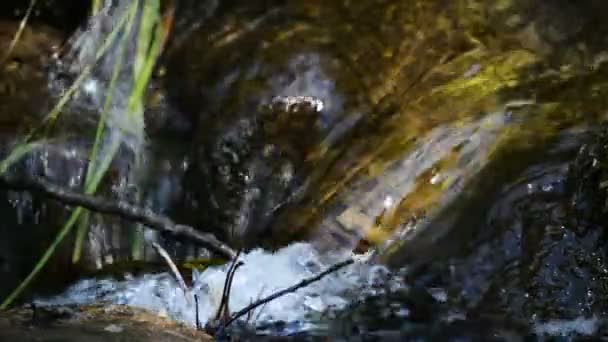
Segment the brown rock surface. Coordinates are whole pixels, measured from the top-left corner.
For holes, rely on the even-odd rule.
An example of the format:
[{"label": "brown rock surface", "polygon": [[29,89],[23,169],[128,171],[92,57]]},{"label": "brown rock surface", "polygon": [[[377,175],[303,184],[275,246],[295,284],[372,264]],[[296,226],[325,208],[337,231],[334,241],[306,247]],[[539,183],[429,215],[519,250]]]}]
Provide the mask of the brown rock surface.
[{"label": "brown rock surface", "polygon": [[195,329],[177,324],[167,319],[145,311],[128,307],[114,306],[94,306],[75,308],[58,307],[50,309],[36,308],[20,308],[0,313],[0,341],[47,342],[55,341],[74,342],[88,341],[93,342],[116,342],[120,341],[139,342],[150,341],[167,342],[212,341],[209,336]]}]

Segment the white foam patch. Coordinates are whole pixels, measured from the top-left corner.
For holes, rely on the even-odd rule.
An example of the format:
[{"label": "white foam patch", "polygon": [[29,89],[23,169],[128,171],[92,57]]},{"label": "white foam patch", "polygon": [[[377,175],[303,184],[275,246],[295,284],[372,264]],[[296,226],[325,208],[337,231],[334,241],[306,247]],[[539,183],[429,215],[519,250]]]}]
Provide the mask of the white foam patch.
[{"label": "white foam patch", "polygon": [[[193,326],[196,324],[194,294],[199,296],[199,318],[202,324],[213,318],[219,305],[226,275],[229,265],[209,268],[200,274],[194,274],[192,290],[184,294],[170,274],[145,275],[126,281],[104,280],[83,280],[71,287],[63,294],[53,298],[36,300],[36,305],[50,305],[91,304],[101,302],[109,302],[115,304],[125,304],[150,310]],[[273,254],[262,250],[255,250],[242,256],[243,266],[239,268],[235,275],[230,298],[230,311],[236,312],[258,299],[293,285],[305,279],[320,273],[332,264],[344,259],[347,255],[320,256],[309,243],[297,243],[284,248]],[[374,292],[373,285],[388,272],[384,267],[357,262],[345,268],[293,293],[281,297],[255,310],[252,315],[256,324],[278,321],[301,323],[299,329],[313,326],[306,323],[307,318],[330,309],[339,309],[348,304],[353,295],[369,294]],[[391,287],[400,287],[404,285],[396,281]]]},{"label": "white foam patch", "polygon": [[573,320],[553,320],[542,323],[538,323],[534,325],[534,330],[537,335],[566,336],[577,334],[587,336],[595,335],[596,332],[601,322],[597,317],[587,318],[580,317]]}]

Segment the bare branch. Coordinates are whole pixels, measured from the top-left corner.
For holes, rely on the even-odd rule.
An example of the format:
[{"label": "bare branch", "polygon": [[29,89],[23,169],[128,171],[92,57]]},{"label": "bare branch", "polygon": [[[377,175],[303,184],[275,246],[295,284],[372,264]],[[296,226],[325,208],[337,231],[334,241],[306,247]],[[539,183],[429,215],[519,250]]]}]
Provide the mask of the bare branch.
[{"label": "bare branch", "polygon": [[200,321],[199,312],[199,303],[198,296],[195,292],[194,296],[195,304],[195,317],[196,329],[200,331],[202,330],[202,326]]},{"label": "bare branch", "polygon": [[236,256],[235,250],[220,241],[211,234],[198,231],[191,227],[186,225],[175,224],[172,220],[165,216],[157,214],[149,209],[138,207],[121,200],[109,200],[75,192],[68,188],[53,184],[41,177],[36,177],[25,179],[19,179],[1,175],[0,180],[0,185],[11,190],[36,192],[46,197],[51,198],[68,205],[79,206],[92,211],[118,216],[125,219],[141,223],[152,229],[187,238],[192,242],[200,245],[221,256],[232,259]]},{"label": "bare branch", "polygon": [[236,257],[233,260],[227,272],[224,285],[222,296],[216,315],[215,320],[217,321],[226,320],[230,318],[229,302],[230,292],[232,285],[233,278],[236,271],[244,263],[238,260],[241,252],[241,250],[239,250]]},{"label": "bare branch", "polygon": [[354,263],[354,259],[350,258],[348,259],[333,265],[322,272],[312,277],[305,279],[298,283],[290,287],[274,293],[249,305],[241,310],[233,314],[230,319],[221,325],[217,330],[216,336],[221,335],[228,326],[241,317],[260,306],[272,301],[287,294],[295,292],[300,289],[320,280],[326,276]]},{"label": "bare branch", "polygon": [[232,286],[233,279],[237,269],[245,264],[238,259],[242,250],[239,250],[236,257],[233,260],[228,269],[225,280],[221,300],[214,319],[207,322],[205,326],[205,330],[208,334],[212,335],[218,332],[218,328],[222,327],[226,321],[227,321],[231,318],[230,315],[229,303],[230,293]]},{"label": "bare branch", "polygon": [[[157,243],[153,241],[152,245],[157,251],[162,258],[166,261],[174,275],[179,285],[183,291],[186,296],[188,292],[188,287],[185,282],[179,270],[168,254],[164,248]],[[187,295],[186,298],[190,298]]]}]

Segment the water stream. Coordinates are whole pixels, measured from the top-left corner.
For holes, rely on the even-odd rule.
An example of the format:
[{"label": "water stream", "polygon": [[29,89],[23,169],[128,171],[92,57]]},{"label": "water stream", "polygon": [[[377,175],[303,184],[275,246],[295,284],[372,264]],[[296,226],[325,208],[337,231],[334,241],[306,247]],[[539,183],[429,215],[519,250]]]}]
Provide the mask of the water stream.
[{"label": "water stream", "polygon": [[[439,242],[429,254],[435,258],[432,262],[394,270],[362,260],[315,284],[276,300],[254,311],[250,319],[258,334],[324,336],[332,335],[337,339],[353,340],[353,335],[370,338],[428,338],[443,336],[469,338],[560,335],[596,335],[603,325],[603,281],[592,277],[600,277],[606,271],[603,255],[589,256],[582,254],[585,249],[596,250],[595,241],[601,241],[601,232],[591,229],[581,237],[573,231],[564,213],[570,197],[566,184],[569,164],[585,136],[579,131],[567,135],[539,161],[482,196],[481,203],[472,205],[471,212],[464,221],[470,228]],[[229,265],[209,267],[202,273],[194,271],[191,291],[184,294],[170,273],[129,277],[125,281],[111,278],[82,280],[58,296],[36,300],[39,305],[110,303],[131,305],[147,309],[194,326],[195,322],[194,294],[198,295],[200,320],[204,324],[216,314]],[[294,243],[273,253],[258,248],[240,257],[245,264],[236,272],[229,309],[235,312],[262,297],[292,285],[351,255],[350,250],[320,252],[315,243]],[[526,271],[528,262],[538,263],[539,270]],[[567,258],[580,256],[573,270]]]},{"label": "water stream", "polygon": [[[589,154],[589,146],[596,146],[594,124],[605,117],[602,111],[582,120],[567,110],[552,112],[556,101],[510,87],[494,99],[471,91],[479,80],[501,84],[539,60],[530,52],[517,50],[507,56],[485,52],[474,58],[496,64],[494,69],[471,63],[467,58],[480,52],[477,48],[444,63],[458,72],[431,71],[421,80],[448,84],[427,97],[396,92],[397,102],[410,96],[415,107],[390,115],[380,113],[384,102],[374,100],[397,84],[409,85],[411,79],[379,63],[387,75],[371,72],[363,78],[370,100],[354,96],[353,75],[342,77],[343,69],[356,74],[361,65],[341,64],[340,58],[362,58],[327,53],[331,34],[331,22],[318,36],[297,34],[318,28],[304,21],[318,19],[317,6],[333,19],[342,15],[338,5],[293,5],[270,1],[264,9],[209,1],[195,8],[205,14],[193,22],[178,23],[176,27],[211,36],[202,45],[218,50],[199,56],[200,47],[184,61],[202,60],[210,64],[173,67],[168,84],[178,87],[187,71],[199,71],[181,88],[159,93],[160,100],[143,115],[130,116],[126,111],[134,49],[128,49],[111,106],[103,150],[118,141],[123,148],[112,166],[113,176],[103,194],[132,200],[158,212],[211,231],[235,244],[243,238],[250,238],[233,281],[229,309],[233,313],[260,298],[290,286],[356,254],[357,262],[311,285],[273,301],[253,311],[245,324],[235,324],[231,333],[246,338],[257,335],[330,336],[336,340],[461,338],[480,341],[491,337],[517,341],[523,336],[607,335],[608,258],[604,228],[591,202],[596,184],[583,183],[594,167],[580,167],[598,155]],[[35,305],[123,304],[143,308],[191,326],[211,321],[217,312],[229,264],[192,271],[190,288],[184,293],[171,273],[104,275],[79,280],[57,295],[37,295]],[[89,62],[130,1],[107,1],[104,10],[71,38],[70,50],[51,67],[50,93],[59,95]],[[92,132],[104,101],[118,48],[114,45],[84,82],[77,98],[69,104],[69,113],[80,116],[77,125],[64,124],[62,132]],[[74,187],[81,184],[89,141],[73,143],[74,149],[63,148],[73,140],[45,148],[25,161],[28,172],[41,172],[50,179]],[[87,240],[88,261],[98,270],[132,256],[122,221],[95,216]],[[161,242],[178,261],[208,256],[188,244],[166,241],[160,234],[138,227],[146,243]],[[276,49],[293,35],[302,38],[304,48],[274,57],[262,43],[248,60],[250,34]],[[27,194],[8,194],[19,225],[40,213]],[[328,178],[309,182],[316,170],[325,166],[332,157]],[[541,81],[573,90],[568,78]],[[160,260],[148,247],[140,258],[146,261]],[[301,27],[286,21],[282,14],[303,18]],[[234,42],[242,42],[244,50],[220,50]],[[289,239],[303,225],[304,239]],[[289,221],[313,212],[317,219]],[[154,80],[151,89],[166,87],[161,78]],[[196,31],[208,21],[213,29]],[[351,38],[351,27],[338,32]],[[363,240],[376,248],[360,248]],[[353,4],[356,15],[366,12]],[[429,59],[443,60],[429,51]],[[518,69],[503,72],[504,65]]]}]

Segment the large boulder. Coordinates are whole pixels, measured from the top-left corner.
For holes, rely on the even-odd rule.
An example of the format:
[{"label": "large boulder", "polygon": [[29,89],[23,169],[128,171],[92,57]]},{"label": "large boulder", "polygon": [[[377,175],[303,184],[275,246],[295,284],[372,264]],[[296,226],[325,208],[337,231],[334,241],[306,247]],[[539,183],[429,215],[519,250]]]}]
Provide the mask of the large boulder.
[{"label": "large boulder", "polygon": [[[423,214],[431,218],[448,207],[488,164],[506,154],[521,153],[548,145],[565,128],[597,120],[603,111],[603,45],[606,28],[598,14],[606,5],[596,1],[577,3],[554,1],[539,3],[528,1],[376,1],[361,3],[345,2],[271,1],[260,3],[227,2],[212,8],[213,14],[182,36],[178,33],[166,56],[167,73],[166,86],[172,99],[197,125],[193,155],[194,163],[186,182],[195,204],[189,213],[196,225],[217,231],[246,246],[265,245],[278,246],[296,239],[317,239],[324,247],[355,246],[363,237],[380,244],[397,233],[408,233],[396,239],[405,241],[425,230],[434,236],[434,229],[410,229],[406,223]],[[268,110],[276,97],[294,99],[308,96],[324,105],[320,110],[307,111],[306,129],[296,128],[302,111],[278,113]],[[270,123],[278,128],[270,135],[265,130]],[[457,206],[449,210],[456,215]]]}]

